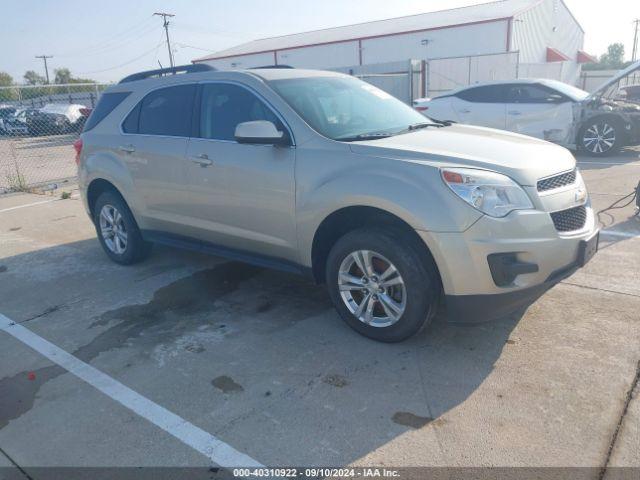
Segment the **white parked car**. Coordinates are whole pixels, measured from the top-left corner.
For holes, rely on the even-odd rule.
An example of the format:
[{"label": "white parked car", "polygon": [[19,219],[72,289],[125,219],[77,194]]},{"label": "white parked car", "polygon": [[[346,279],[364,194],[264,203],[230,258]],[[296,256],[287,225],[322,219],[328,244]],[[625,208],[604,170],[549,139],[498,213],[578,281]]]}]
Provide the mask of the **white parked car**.
[{"label": "white parked car", "polygon": [[640,105],[620,95],[620,81],[640,68],[640,61],[611,79],[592,94],[562,82],[546,79],[524,79],[472,85],[455,90],[431,99],[419,99],[414,101],[414,108],[430,118],[441,121],[451,121],[506,130],[547,140],[573,149],[578,148],[594,156],[610,155],[624,146],[640,144]]}]

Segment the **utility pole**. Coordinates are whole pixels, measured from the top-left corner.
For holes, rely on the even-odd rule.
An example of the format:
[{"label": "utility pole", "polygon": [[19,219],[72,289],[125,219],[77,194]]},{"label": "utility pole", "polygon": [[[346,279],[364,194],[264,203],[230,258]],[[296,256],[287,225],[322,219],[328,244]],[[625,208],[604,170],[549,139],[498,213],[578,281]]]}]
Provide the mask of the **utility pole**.
[{"label": "utility pole", "polygon": [[169,57],[170,65],[172,67],[174,67],[174,63],[173,56],[170,44],[169,32],[168,30],[169,22],[167,18],[173,17],[176,15],[162,12],[157,12],[153,15],[163,17],[163,26],[165,29],[166,39]]},{"label": "utility pole", "polygon": [[46,78],[46,83],[48,84],[50,83],[48,70],[47,59],[49,58],[53,58],[53,56],[41,55],[39,56],[35,56],[35,58],[38,58],[43,59],[44,63],[45,72]]},{"label": "utility pole", "polygon": [[635,29],[633,45],[632,52],[632,61],[635,61],[637,57],[638,42],[638,38],[640,19],[636,19],[633,23],[635,24]]}]

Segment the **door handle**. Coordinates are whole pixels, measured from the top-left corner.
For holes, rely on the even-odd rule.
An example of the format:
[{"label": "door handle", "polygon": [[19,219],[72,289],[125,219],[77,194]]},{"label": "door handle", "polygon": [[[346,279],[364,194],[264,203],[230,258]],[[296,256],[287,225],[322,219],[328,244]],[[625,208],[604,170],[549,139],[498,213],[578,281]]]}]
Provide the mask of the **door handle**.
[{"label": "door handle", "polygon": [[507,112],[511,115],[517,116],[522,114],[521,113],[520,111],[512,111],[514,110]]},{"label": "door handle", "polygon": [[135,148],[133,145],[129,144],[130,145],[119,146],[118,149],[123,152],[126,153],[133,153],[135,152]]},{"label": "door handle", "polygon": [[471,110],[467,109],[464,109],[460,110],[460,113],[471,113]]},{"label": "door handle", "polygon": [[213,161],[209,158],[207,154],[200,154],[191,158],[191,162],[198,164],[202,167],[207,167],[213,164]]}]

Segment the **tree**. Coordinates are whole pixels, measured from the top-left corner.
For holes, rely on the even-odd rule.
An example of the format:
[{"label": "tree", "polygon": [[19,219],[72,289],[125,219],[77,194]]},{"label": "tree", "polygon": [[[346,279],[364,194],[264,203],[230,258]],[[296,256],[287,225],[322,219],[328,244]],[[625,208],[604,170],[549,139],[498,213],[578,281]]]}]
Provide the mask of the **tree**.
[{"label": "tree", "polygon": [[9,86],[13,85],[14,81],[12,76],[5,72],[0,72],[0,86]]},{"label": "tree", "polygon": [[55,77],[54,79],[54,83],[59,84],[87,83],[95,83],[95,81],[91,79],[77,78],[73,77],[73,76],[68,68],[60,68],[54,70]]},{"label": "tree", "polygon": [[603,54],[600,58],[599,63],[605,64],[611,69],[617,69],[621,68],[624,62],[624,45],[621,43],[615,43],[608,46],[607,53]]},{"label": "tree", "polygon": [[596,63],[584,65],[583,70],[615,70],[623,68],[629,64],[629,62],[624,62],[624,46],[621,42],[608,45],[607,52],[600,56],[598,62]]},{"label": "tree", "polygon": [[[15,99],[15,89],[0,88],[0,101],[9,101]],[[12,76],[5,72],[0,72],[0,87],[8,87],[13,85],[14,83]]]},{"label": "tree", "polygon": [[72,77],[70,70],[67,68],[58,68],[60,69],[55,69],[54,72],[55,77],[54,79],[54,83],[59,84],[66,84],[71,83]]},{"label": "tree", "polygon": [[36,72],[32,70],[28,70],[30,71],[26,71],[23,77],[26,83],[30,85],[44,84],[45,82],[45,78]]}]

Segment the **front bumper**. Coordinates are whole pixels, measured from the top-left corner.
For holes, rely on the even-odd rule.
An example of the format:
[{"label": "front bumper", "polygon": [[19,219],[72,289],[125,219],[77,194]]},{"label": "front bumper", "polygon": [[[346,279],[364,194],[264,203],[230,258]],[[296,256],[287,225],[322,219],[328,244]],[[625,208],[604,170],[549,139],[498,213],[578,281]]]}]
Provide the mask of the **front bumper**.
[{"label": "front bumper", "polygon": [[[537,210],[515,211],[504,218],[482,217],[466,231],[454,233],[444,232],[439,233],[418,231],[433,255],[440,272],[448,313],[449,320],[456,322],[480,322],[501,317],[531,303],[556,283],[570,275],[581,266],[579,260],[581,244],[598,232],[592,207],[587,203],[587,219],[582,230],[560,234],[555,228],[548,212]],[[516,260],[524,265],[535,265],[536,268],[524,269],[525,273],[518,274],[506,284],[498,285],[488,259],[491,255],[507,253],[513,253]]]},{"label": "front bumper", "polygon": [[445,295],[445,302],[449,320],[453,323],[479,323],[499,319],[528,306],[533,303],[548,290],[563,279],[568,277],[581,267],[576,262],[555,272],[542,284],[503,293],[483,295]]}]

